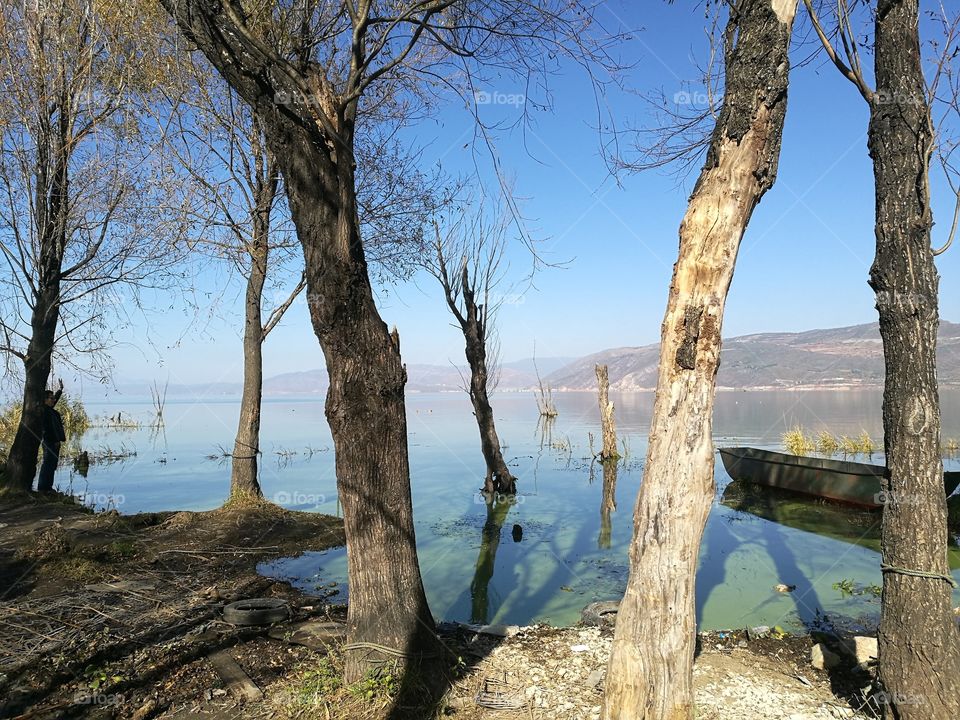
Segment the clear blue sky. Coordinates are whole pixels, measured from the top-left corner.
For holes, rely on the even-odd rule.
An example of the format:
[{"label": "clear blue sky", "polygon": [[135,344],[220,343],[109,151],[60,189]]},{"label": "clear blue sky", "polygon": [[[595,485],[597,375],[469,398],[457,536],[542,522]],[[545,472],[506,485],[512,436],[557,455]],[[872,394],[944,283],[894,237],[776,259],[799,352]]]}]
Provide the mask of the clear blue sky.
[{"label": "clear blue sky", "polygon": [[[505,169],[514,179],[524,210],[550,259],[571,261],[565,269],[546,269],[515,302],[503,305],[497,320],[504,360],[537,356],[578,356],[611,347],[656,343],[678,241],[677,232],[694,176],[679,185],[675,177],[656,171],[621,176],[621,187],[610,178],[599,154],[593,98],[583,72],[572,70],[552,79],[554,112],[537,114],[534,127],[498,139],[498,150]],[[758,207],[742,244],[724,323],[724,336],[769,331],[794,331],[875,321],[874,297],[866,282],[874,251],[872,170],[866,147],[867,107],[854,88],[831,67],[818,60],[794,69],[778,181]],[[140,323],[116,352],[117,379],[169,379],[171,383],[234,381],[240,378],[241,293],[238,286],[226,289],[212,317],[185,331],[185,315],[177,310],[149,320],[154,349],[142,340],[148,329]],[[705,60],[707,47],[702,9],[650,0],[642,3],[610,2],[606,23],[641,29],[623,53],[637,64],[626,80],[638,93],[697,91],[684,83],[698,78],[694,60]],[[420,275],[411,282],[380,291],[380,309],[387,323],[398,326],[406,362],[443,364],[463,361],[463,337],[452,327],[434,280]],[[409,132],[412,141],[426,145],[425,156],[453,172],[474,166],[473,125],[467,112],[453,104]],[[301,301],[265,344],[265,375],[320,367],[324,361]],[[960,321],[960,245],[937,259],[941,277],[941,316]],[[649,125],[648,106],[638,97],[618,92],[607,97],[622,125]],[[944,241],[954,204],[941,176],[934,173],[935,245]],[[511,275],[519,281],[530,264],[525,250],[518,246],[511,253]],[[216,293],[224,278],[206,273],[199,293]],[[515,81],[485,90],[506,96],[525,92]],[[504,104],[489,109],[505,118],[521,109]],[[795,47],[797,61],[811,53],[813,44]],[[807,24],[800,11],[799,40],[807,36]]]}]

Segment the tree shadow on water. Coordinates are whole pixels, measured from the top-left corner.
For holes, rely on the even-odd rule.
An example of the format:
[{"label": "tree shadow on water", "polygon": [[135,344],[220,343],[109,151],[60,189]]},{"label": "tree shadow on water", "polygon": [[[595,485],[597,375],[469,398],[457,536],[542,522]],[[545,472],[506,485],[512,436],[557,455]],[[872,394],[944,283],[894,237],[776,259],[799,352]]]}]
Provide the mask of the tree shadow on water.
[{"label": "tree shadow on water", "polygon": [[[441,647],[439,662],[432,662],[429,668],[411,668],[412,672],[404,673],[399,690],[385,718],[389,720],[421,720],[426,717],[432,717],[443,709],[444,698],[457,681],[483,660],[505,638],[495,635],[479,635],[456,623],[440,623],[434,636],[435,644]],[[489,593],[504,524],[517,499],[513,496],[499,495],[484,496],[486,507],[486,518],[481,530],[481,540],[473,578],[469,590],[472,623],[483,625],[488,622],[490,615]],[[515,542],[522,541],[522,529],[518,532],[516,525],[512,533]],[[412,641],[409,655],[414,655],[413,648],[421,646]]]},{"label": "tree shadow on water", "polygon": [[[462,625],[440,623],[438,637],[445,649],[449,671],[443,671],[426,681],[424,677],[415,672],[406,676],[388,714],[384,716],[388,720],[421,720],[440,711],[444,698],[457,681],[481,663],[505,638],[495,636],[476,635]],[[497,608],[491,607],[491,584],[495,575],[497,553],[503,538],[508,516],[515,501],[511,496],[488,499],[474,575],[469,590],[472,623],[485,624],[496,615]],[[516,575],[509,591],[516,597],[521,597],[529,615],[534,616],[543,611],[575,571],[558,544],[558,537],[539,537],[515,524],[510,531],[514,542],[523,544],[525,552],[545,552],[557,560],[553,569],[545,578],[535,580],[531,573]],[[601,519],[615,507],[613,499],[616,482],[616,468],[605,468],[604,492],[601,501]],[[587,547],[596,528],[594,523],[584,522],[577,529],[572,541],[572,547]],[[601,526],[601,540],[606,531]]]},{"label": "tree shadow on water", "polygon": [[810,578],[800,567],[797,553],[790,547],[798,545],[798,532],[811,534],[879,551],[879,514],[827,503],[793,493],[749,485],[736,482],[728,486],[721,501],[726,506],[762,519],[756,526],[756,536],[751,540],[762,546],[773,563],[779,581],[792,589],[789,594],[794,603],[798,617],[808,631],[819,630],[824,619],[823,605]]}]

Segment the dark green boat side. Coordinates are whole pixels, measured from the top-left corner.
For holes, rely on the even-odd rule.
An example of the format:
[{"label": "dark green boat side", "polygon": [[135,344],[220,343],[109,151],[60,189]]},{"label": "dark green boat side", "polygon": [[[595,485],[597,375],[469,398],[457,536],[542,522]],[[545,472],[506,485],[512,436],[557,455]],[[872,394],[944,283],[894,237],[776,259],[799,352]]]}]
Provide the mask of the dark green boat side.
[{"label": "dark green boat side", "polygon": [[[884,501],[881,482],[886,472],[886,467],[862,463],[793,455],[747,447],[719,448],[720,456],[727,473],[734,479],[801,493],[868,508],[881,507]],[[960,472],[944,472],[946,496],[951,495],[960,483]]]}]

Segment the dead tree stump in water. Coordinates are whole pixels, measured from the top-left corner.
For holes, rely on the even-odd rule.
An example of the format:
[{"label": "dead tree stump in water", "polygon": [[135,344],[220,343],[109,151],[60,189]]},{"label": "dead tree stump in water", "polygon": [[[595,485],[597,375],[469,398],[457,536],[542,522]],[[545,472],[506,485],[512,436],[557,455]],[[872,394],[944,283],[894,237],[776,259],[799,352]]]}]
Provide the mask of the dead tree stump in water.
[{"label": "dead tree stump in water", "polygon": [[614,416],[614,404],[609,400],[608,395],[609,388],[608,369],[606,365],[597,364],[595,368],[599,389],[599,403],[601,416],[602,434],[602,449],[600,455],[600,460],[616,459],[620,457],[617,451],[617,443]]}]

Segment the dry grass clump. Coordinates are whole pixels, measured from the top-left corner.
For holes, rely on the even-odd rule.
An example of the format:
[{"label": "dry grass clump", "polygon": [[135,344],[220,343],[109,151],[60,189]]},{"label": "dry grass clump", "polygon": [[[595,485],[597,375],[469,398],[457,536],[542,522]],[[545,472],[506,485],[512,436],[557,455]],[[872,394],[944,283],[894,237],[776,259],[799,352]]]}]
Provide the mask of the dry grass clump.
[{"label": "dry grass clump", "polygon": [[948,438],[942,444],[942,454],[946,457],[952,457],[956,455],[960,452],[960,441],[955,438]]},{"label": "dry grass clump", "polygon": [[831,457],[838,453],[848,456],[864,455],[868,457],[873,455],[877,450],[877,445],[865,430],[855,437],[843,436],[837,437],[825,429],[820,431],[816,436],[808,435],[803,426],[797,425],[782,435],[781,439],[786,452],[796,455],[809,455],[816,452],[826,457]]},{"label": "dry grass clump", "polygon": [[784,447],[788,453],[796,455],[806,455],[812,453],[817,449],[817,445],[814,439],[806,434],[801,426],[798,425],[783,434],[781,439]]},{"label": "dry grass clump", "polygon": [[871,456],[877,451],[877,445],[864,429],[857,437],[853,438],[846,436],[842,436],[840,440],[840,448],[844,455],[860,455]]},{"label": "dry grass clump", "polygon": [[831,457],[839,450],[839,442],[832,434],[825,430],[821,430],[817,436],[816,445],[817,452],[821,453],[827,457]]}]

